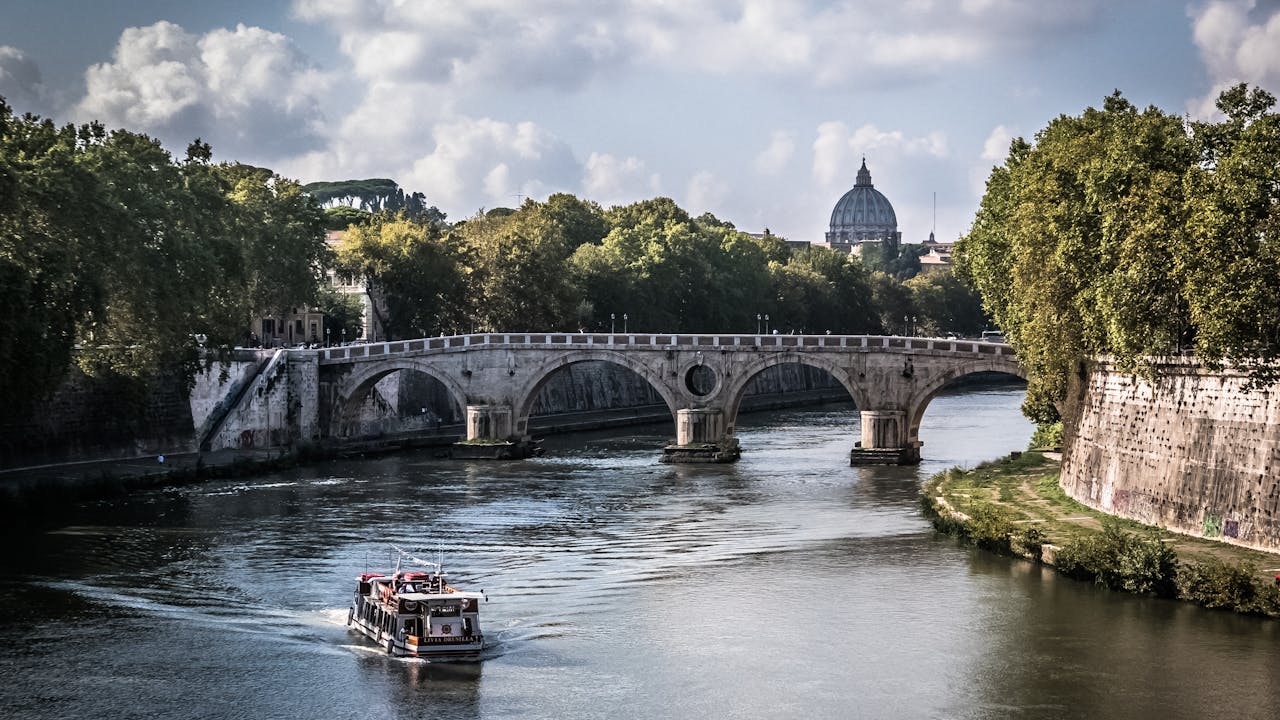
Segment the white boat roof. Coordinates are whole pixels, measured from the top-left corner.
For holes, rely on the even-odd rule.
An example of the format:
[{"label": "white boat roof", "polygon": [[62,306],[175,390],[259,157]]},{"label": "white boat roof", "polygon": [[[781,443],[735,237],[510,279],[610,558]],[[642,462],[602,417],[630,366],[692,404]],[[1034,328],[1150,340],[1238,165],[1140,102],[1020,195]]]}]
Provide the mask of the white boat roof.
[{"label": "white boat roof", "polygon": [[397,597],[407,600],[418,601],[449,600],[476,599],[483,599],[483,594],[476,592],[453,592],[449,593],[398,593]]}]

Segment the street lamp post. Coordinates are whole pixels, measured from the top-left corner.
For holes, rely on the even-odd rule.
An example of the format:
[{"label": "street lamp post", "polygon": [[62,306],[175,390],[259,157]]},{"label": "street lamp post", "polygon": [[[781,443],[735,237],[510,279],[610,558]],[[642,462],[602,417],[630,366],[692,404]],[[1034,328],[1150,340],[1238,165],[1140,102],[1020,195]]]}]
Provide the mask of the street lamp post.
[{"label": "street lamp post", "polygon": [[624,322],[624,335],[628,334],[628,314],[624,312],[623,316]]},{"label": "street lamp post", "polygon": [[759,335],[761,334],[761,321],[762,317],[760,313],[756,314],[757,325],[756,334]]},{"label": "street lamp post", "polygon": [[770,317],[767,313],[764,316],[764,330],[765,334],[769,334],[769,323]]},{"label": "street lamp post", "polygon": [[328,347],[331,345],[330,339],[331,333],[331,328],[325,326],[325,346]]},{"label": "street lamp post", "polygon": [[615,314],[611,312],[610,316],[611,324],[611,328],[610,335],[614,334],[615,330]]},{"label": "street lamp post", "polygon": [[345,346],[345,336],[346,332],[345,327],[340,329],[341,336],[340,340],[341,344]]}]

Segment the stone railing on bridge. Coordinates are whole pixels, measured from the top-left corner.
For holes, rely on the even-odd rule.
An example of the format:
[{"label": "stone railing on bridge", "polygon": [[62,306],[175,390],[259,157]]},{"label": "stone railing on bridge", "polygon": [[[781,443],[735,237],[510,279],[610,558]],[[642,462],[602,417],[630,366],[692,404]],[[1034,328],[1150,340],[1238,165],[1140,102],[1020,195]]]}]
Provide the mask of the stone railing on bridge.
[{"label": "stone railing on bridge", "polygon": [[759,335],[639,334],[487,333],[358,344],[326,348],[319,351],[322,364],[411,353],[500,347],[541,348],[638,348],[661,349],[698,348],[731,349],[755,348],[777,350],[812,349],[853,350],[918,350],[1014,357],[1014,350],[1007,344],[954,339],[859,335],[797,335],[763,334]]}]

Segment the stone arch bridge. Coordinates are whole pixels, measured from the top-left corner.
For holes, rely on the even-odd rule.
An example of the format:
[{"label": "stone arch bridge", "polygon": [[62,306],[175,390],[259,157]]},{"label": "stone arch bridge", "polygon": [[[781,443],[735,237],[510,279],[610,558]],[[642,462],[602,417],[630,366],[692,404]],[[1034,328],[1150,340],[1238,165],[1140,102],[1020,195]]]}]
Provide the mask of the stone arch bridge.
[{"label": "stone arch bridge", "polygon": [[972,373],[993,371],[1024,377],[1010,346],[996,343],[903,337],[812,335],[519,334],[504,333],[444,337],[329,348],[314,351],[318,403],[315,408],[316,436],[337,438],[344,420],[377,382],[391,373],[412,369],[440,381],[466,415],[466,440],[473,443],[529,440],[528,419],[538,393],[555,371],[578,362],[601,361],[623,366],[645,379],[663,399],[677,422],[677,443],[667,449],[670,460],[707,460],[706,450],[722,460],[737,457],[736,420],[748,381],[771,366],[794,363],[826,370],[848,391],[861,414],[861,438],[850,454],[853,463],[912,463],[920,460],[919,424],[929,401],[950,381]]}]

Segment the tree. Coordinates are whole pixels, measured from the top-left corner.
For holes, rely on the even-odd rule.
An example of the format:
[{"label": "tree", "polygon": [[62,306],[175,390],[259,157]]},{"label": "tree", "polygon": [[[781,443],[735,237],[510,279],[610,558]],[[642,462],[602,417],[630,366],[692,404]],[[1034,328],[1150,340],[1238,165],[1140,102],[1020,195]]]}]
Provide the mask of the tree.
[{"label": "tree", "polygon": [[1194,331],[1191,335],[1197,355],[1216,367],[1224,363],[1249,368],[1259,383],[1270,383],[1280,378],[1280,275],[1276,269],[1280,262],[1280,115],[1270,111],[1276,99],[1268,93],[1240,85],[1223,92],[1217,105],[1228,116],[1221,124],[1198,124],[1193,127],[1201,162],[1192,167],[1186,177],[1189,241],[1173,248],[1174,262]]},{"label": "tree", "polygon": [[528,199],[520,209],[509,214],[488,213],[473,218],[455,228],[452,240],[465,248],[472,267],[469,279],[468,323],[492,331],[526,331],[536,329],[573,330],[581,297],[566,266],[572,251],[566,227],[562,222],[561,203],[549,210],[547,206]]},{"label": "tree", "polygon": [[102,142],[106,134],[100,125],[54,127],[52,122],[29,115],[17,117],[0,97],[0,403],[20,414],[53,390],[68,370],[82,319],[90,312],[102,310],[101,269],[112,255],[102,233],[95,229],[100,187],[94,174],[78,160],[86,145]]},{"label": "tree", "polygon": [[324,313],[324,328],[327,340],[337,344],[344,338],[354,339],[360,337],[363,331],[364,313],[363,303],[358,296],[337,291],[324,286],[320,291],[316,307]]},{"label": "tree", "polygon": [[755,313],[771,311],[769,259],[785,255],[785,245],[778,237],[754,238],[707,214],[695,220],[668,198],[656,198],[610,209],[604,214],[611,228],[599,245],[578,246],[571,261],[575,279],[593,316],[584,325],[608,328],[608,314],[628,313],[633,324],[665,332],[746,330],[755,326]]},{"label": "tree", "polygon": [[111,259],[97,269],[102,304],[90,310],[80,324],[81,349],[76,358],[89,374],[107,371],[126,376],[144,377],[179,368],[190,374],[196,361],[194,334],[203,332],[230,340],[240,334],[229,319],[241,306],[234,294],[234,280],[243,276],[244,266],[230,230],[228,202],[207,164],[208,146],[196,143],[187,161],[178,166],[155,139],[118,129],[99,142],[87,147],[80,160],[99,181],[96,228]]},{"label": "tree", "polygon": [[1083,359],[1109,353],[1121,366],[1150,372],[1149,357],[1169,353],[1191,320],[1175,273],[1174,252],[1187,241],[1184,177],[1197,159],[1181,119],[1152,107],[1140,112],[1117,92],[1104,100],[1102,109],[1088,108],[1080,117],[1058,117],[1037,135],[1034,147],[1016,140],[1004,165],[993,172],[974,225],[957,246],[957,269],[983,292],[985,306],[1016,348],[1030,379],[1024,412],[1040,422],[1055,421],[1070,378]]},{"label": "tree", "polygon": [[226,196],[231,204],[232,232],[239,250],[241,274],[232,291],[245,297],[247,310],[231,320],[238,327],[243,327],[254,317],[279,314],[291,307],[317,304],[319,289],[325,280],[325,269],[332,264],[332,253],[325,242],[325,215],[297,182],[283,178],[269,170],[236,163],[217,165],[213,170],[226,189]]},{"label": "tree", "polygon": [[880,332],[882,324],[876,311],[870,276],[857,258],[820,246],[803,249],[789,255],[784,264],[774,261],[769,264],[777,286],[776,295],[779,302],[773,313],[779,325],[793,325],[808,332],[831,332],[849,334]]},{"label": "tree", "polygon": [[[383,178],[371,178],[362,180],[327,181],[310,183],[302,187],[303,191],[315,198],[316,202],[327,209],[346,207],[371,213],[386,212],[393,214],[402,213],[408,218],[443,225],[446,221],[446,215],[434,206],[427,206],[423,193],[416,192],[406,195],[394,180]],[[344,225],[330,229],[344,229]]]},{"label": "tree", "polygon": [[913,332],[918,335],[943,336],[950,332],[962,336],[977,336],[989,323],[983,310],[981,296],[951,273],[931,273],[919,275],[908,280],[904,284],[911,294],[911,304],[915,310],[917,320]]},{"label": "tree", "polygon": [[372,215],[370,211],[363,210],[343,205],[325,209],[325,229],[331,231],[344,230],[353,225],[363,224],[369,220]]},{"label": "tree", "polygon": [[[380,324],[391,339],[399,339],[428,336],[456,329],[457,319],[462,316],[468,272],[464,255],[437,224],[409,219],[402,215],[391,216],[383,213],[373,216],[367,225],[353,227],[344,237],[337,251],[337,262],[340,270],[364,278]],[[386,304],[384,314],[379,300]]]}]

